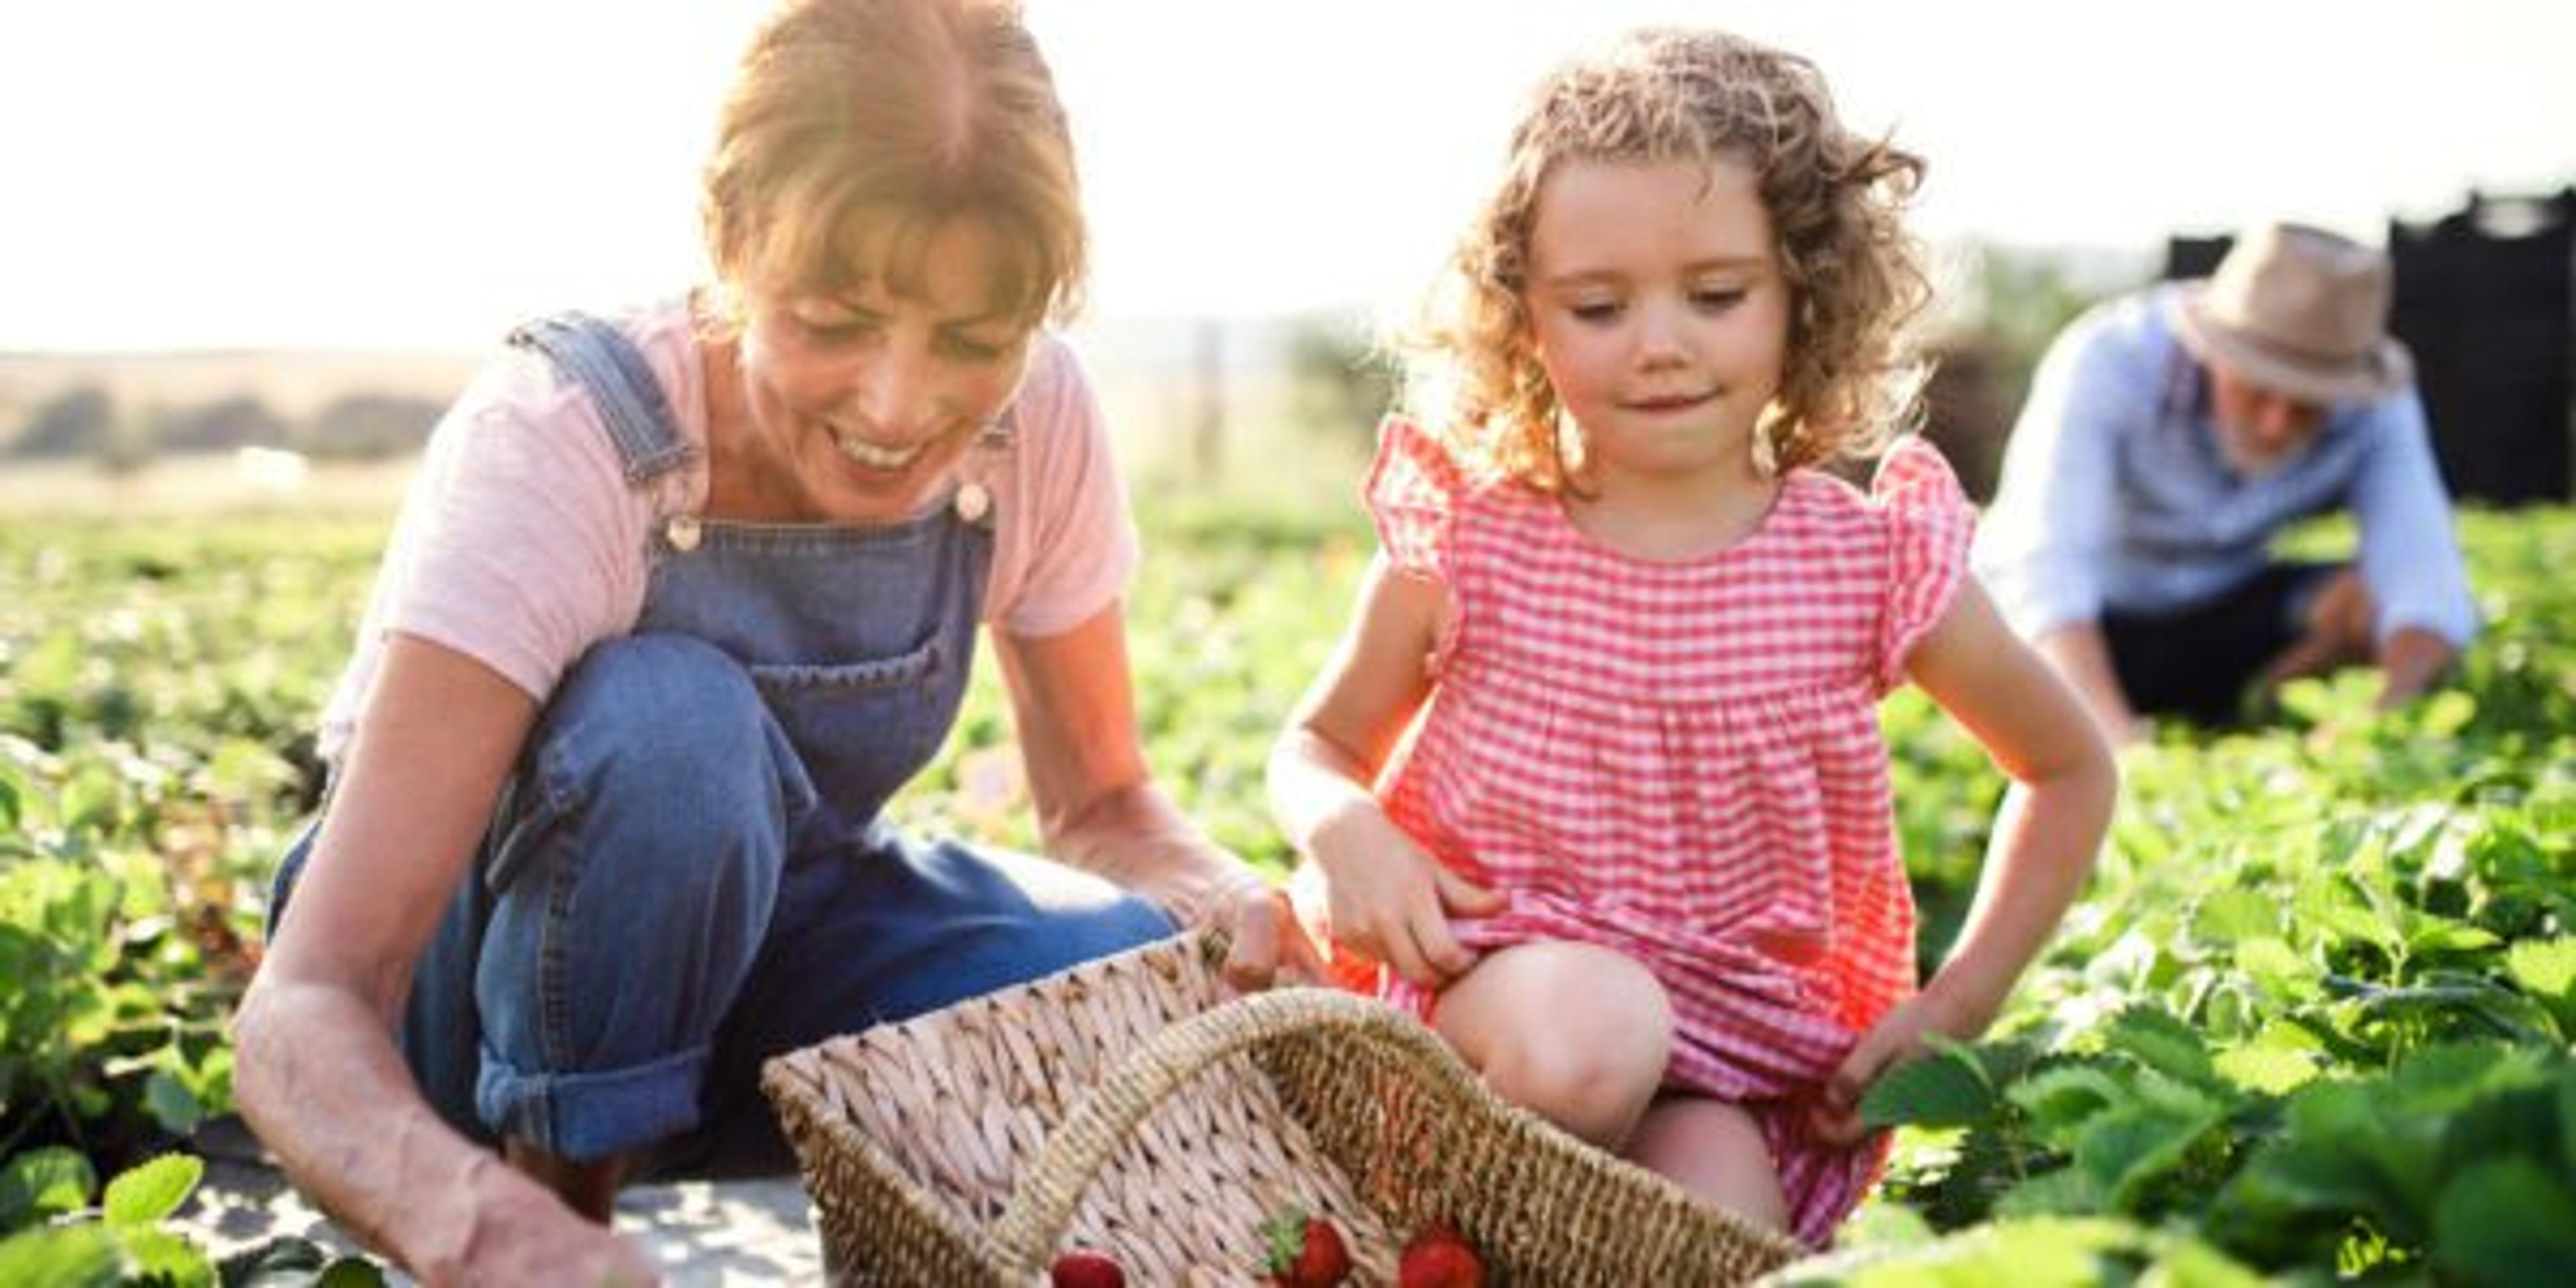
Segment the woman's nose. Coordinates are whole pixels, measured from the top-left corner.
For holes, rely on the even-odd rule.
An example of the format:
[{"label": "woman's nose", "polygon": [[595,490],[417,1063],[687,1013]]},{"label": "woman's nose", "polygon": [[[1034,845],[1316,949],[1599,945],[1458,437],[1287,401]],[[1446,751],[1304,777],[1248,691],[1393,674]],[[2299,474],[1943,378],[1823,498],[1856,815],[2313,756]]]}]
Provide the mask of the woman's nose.
[{"label": "woman's nose", "polygon": [[872,435],[909,440],[916,425],[927,419],[930,386],[927,356],[907,351],[909,347],[898,344],[883,347],[853,371],[849,402],[866,423],[866,430]]}]

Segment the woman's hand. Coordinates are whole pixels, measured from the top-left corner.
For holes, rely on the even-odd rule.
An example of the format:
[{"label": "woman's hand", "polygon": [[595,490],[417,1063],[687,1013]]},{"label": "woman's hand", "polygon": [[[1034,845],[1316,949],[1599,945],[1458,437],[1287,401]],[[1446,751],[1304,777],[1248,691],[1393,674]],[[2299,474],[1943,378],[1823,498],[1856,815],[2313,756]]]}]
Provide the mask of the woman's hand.
[{"label": "woman's hand", "polygon": [[574,1213],[542,1186],[487,1155],[488,1166],[479,1166],[468,1182],[474,1198],[472,1223],[452,1255],[426,1259],[419,1269],[428,1284],[559,1284],[601,1288],[650,1288],[663,1282],[659,1270],[634,1243]]},{"label": "woman's hand", "polygon": [[1324,956],[1300,922],[1285,891],[1255,877],[1255,883],[1230,892],[1215,918],[1229,936],[1230,948],[1223,972],[1229,984],[1241,990],[1258,990],[1277,982],[1320,983],[1326,978]]},{"label": "woman's hand", "polygon": [[1509,903],[1506,896],[1445,868],[1413,844],[1372,802],[1351,802],[1314,833],[1314,856],[1326,879],[1328,923],[1334,940],[1385,964],[1410,983],[1435,990],[1473,968],[1478,954],[1458,941],[1448,925],[1451,917],[1488,917],[1501,913]]}]

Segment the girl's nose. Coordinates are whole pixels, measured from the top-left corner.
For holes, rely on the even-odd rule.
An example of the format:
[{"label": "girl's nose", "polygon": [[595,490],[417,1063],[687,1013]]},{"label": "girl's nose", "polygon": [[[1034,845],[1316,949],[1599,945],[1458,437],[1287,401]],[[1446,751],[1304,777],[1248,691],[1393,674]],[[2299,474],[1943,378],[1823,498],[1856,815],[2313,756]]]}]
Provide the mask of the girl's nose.
[{"label": "girl's nose", "polygon": [[1684,356],[1680,327],[1673,311],[1665,307],[1649,305],[1638,310],[1637,355],[1642,363],[1659,364],[1676,360]]}]

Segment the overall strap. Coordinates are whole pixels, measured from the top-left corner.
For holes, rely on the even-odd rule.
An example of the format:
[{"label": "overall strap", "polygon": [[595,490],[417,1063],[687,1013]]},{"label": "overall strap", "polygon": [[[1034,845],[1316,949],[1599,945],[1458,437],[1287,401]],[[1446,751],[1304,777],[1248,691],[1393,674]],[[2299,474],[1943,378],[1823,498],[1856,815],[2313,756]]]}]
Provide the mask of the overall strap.
[{"label": "overall strap", "polygon": [[639,484],[682,464],[693,451],[674,418],[661,385],[641,351],[614,324],[580,311],[567,311],[526,322],[510,331],[508,343],[540,351],[562,374],[584,387],[597,407],[620,456],[626,481]]}]

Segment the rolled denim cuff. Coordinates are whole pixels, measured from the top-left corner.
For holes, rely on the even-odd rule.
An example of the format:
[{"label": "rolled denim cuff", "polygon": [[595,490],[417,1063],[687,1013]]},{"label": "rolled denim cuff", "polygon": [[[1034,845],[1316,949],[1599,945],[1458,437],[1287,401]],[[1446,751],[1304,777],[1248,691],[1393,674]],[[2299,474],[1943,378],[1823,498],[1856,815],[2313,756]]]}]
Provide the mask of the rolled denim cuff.
[{"label": "rolled denim cuff", "polygon": [[476,1082],[477,1115],[495,1132],[575,1163],[588,1163],[692,1130],[701,1120],[700,1095],[711,1053],[703,1046],[623,1069],[569,1073],[520,1074],[510,1068],[487,1042]]}]

